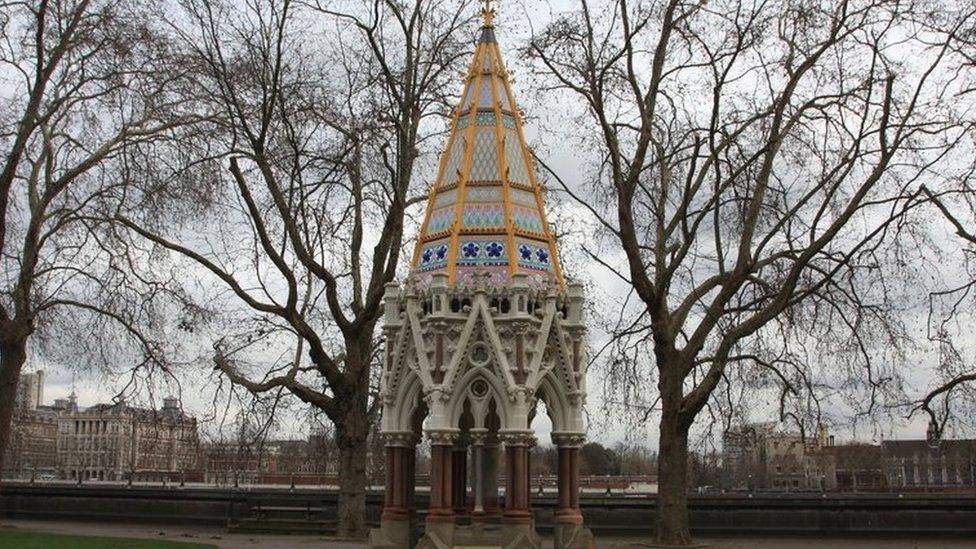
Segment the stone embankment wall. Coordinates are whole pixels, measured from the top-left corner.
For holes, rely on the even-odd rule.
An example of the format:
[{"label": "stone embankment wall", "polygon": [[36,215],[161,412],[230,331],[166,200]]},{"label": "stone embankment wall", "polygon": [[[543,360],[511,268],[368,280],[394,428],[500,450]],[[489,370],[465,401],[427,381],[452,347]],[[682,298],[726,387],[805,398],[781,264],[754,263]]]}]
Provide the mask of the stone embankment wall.
[{"label": "stone embankment wall", "polygon": [[[227,488],[66,485],[5,483],[0,490],[0,513],[1,517],[71,520],[93,520],[167,523],[229,524],[241,521],[260,522],[266,516],[271,523],[280,518],[277,529],[305,521],[330,522],[335,515],[337,494],[331,490],[273,488]],[[786,494],[780,495],[692,495],[690,513],[693,530],[702,533],[816,532],[827,533],[976,533],[976,499],[975,495],[871,494]],[[653,522],[654,497],[618,497],[582,498],[582,509],[588,525],[598,534],[648,533]],[[532,502],[539,530],[549,529],[556,502],[552,496],[534,497]],[[381,493],[371,493],[368,498],[369,522],[378,522],[383,497]],[[427,505],[426,494],[417,494],[421,509]]]}]

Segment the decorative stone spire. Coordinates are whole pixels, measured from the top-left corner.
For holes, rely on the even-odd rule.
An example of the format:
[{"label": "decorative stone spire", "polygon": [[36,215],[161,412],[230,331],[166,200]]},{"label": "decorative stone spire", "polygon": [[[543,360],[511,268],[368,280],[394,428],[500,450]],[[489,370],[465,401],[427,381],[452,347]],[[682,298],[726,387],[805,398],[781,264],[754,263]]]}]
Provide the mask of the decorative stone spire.
[{"label": "decorative stone spire", "polygon": [[494,10],[488,0],[482,9],[483,21],[473,61],[466,77],[462,101],[455,110],[446,149],[441,158],[437,177],[428,200],[426,214],[412,259],[413,276],[425,286],[434,273],[446,273],[450,284],[470,286],[476,273],[488,273],[492,287],[509,286],[516,273],[526,273],[535,286],[543,286],[553,279],[561,289],[564,283],[557,255],[556,243],[547,220],[542,189],[536,177],[532,156],[524,138],[522,118],[516,106],[494,31]]}]

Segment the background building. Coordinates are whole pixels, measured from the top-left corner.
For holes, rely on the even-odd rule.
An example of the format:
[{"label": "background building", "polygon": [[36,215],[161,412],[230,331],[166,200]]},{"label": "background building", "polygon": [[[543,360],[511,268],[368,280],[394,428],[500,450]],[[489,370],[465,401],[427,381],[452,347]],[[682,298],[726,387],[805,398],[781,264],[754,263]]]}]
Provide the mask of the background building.
[{"label": "background building", "polygon": [[969,490],[976,485],[976,440],[944,440],[931,442],[927,440],[893,440],[881,442],[882,467],[890,485],[902,491],[942,491]]},{"label": "background building", "polygon": [[130,406],[123,402],[112,404],[98,404],[87,409],[61,413],[58,418],[58,467],[62,477],[72,479],[122,480],[131,478],[135,481],[177,480],[187,471],[197,468],[198,439],[196,419],[182,413],[176,398],[165,398],[162,409],[156,410]]},{"label": "background building", "polygon": [[[249,484],[282,484],[311,485],[334,484],[337,480],[337,453],[332,438],[325,434],[313,434],[307,439],[263,440],[244,442],[216,442],[203,444],[201,451],[205,468],[204,481],[218,485]],[[368,462],[377,461],[368,455],[362,458]]]},{"label": "background building", "polygon": [[78,479],[155,481],[180,479],[188,471],[197,470],[199,448],[196,419],[183,413],[176,398],[166,398],[159,410],[130,406],[123,402],[112,404],[100,404],[81,410],[73,393],[67,398],[55,400],[53,407],[43,404],[44,374],[39,371],[22,375],[17,393],[17,405],[11,427],[11,438],[4,461],[3,478]]},{"label": "background building", "polygon": [[[726,433],[723,438],[724,445],[722,484],[725,490],[765,490],[788,491],[819,489],[821,480],[820,470],[823,466],[822,451],[831,441],[824,429],[819,430],[817,439],[806,439],[798,433],[777,432],[775,423],[759,423],[745,425]],[[809,458],[816,452],[818,459]]]},{"label": "background building", "polygon": [[755,490],[773,491],[816,490],[849,492],[910,491],[940,492],[971,491],[976,485],[976,440],[936,440],[931,425],[926,440],[884,440],[880,445],[855,442],[837,446],[822,426],[816,438],[804,440],[797,434],[777,432],[773,423],[745,425],[726,434],[723,455],[723,489],[732,491]]},{"label": "background building", "polygon": [[42,370],[37,372],[22,374],[16,397],[16,406],[12,420],[10,438],[5,457],[3,476],[7,478],[29,478],[33,477],[50,478],[57,478],[57,425],[58,405],[67,406],[68,400],[61,401],[53,407],[42,405],[44,375]]}]

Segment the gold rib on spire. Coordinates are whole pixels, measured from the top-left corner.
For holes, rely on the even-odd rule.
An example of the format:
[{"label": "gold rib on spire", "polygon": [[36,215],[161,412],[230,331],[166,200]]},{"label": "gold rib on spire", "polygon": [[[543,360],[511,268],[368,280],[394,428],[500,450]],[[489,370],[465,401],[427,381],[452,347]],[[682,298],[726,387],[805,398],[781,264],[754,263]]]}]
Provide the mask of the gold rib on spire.
[{"label": "gold rib on spire", "polygon": [[488,272],[496,285],[507,285],[516,273],[524,273],[541,285],[553,278],[561,288],[564,284],[555,240],[546,217],[542,189],[536,177],[531,153],[525,142],[522,119],[517,108],[494,32],[494,11],[489,0],[485,0],[482,11],[483,23],[460,103],[454,112],[446,148],[441,157],[437,176],[429,197],[426,213],[413,255],[412,270],[421,279],[437,272],[447,273],[450,283],[466,283],[475,273]]}]

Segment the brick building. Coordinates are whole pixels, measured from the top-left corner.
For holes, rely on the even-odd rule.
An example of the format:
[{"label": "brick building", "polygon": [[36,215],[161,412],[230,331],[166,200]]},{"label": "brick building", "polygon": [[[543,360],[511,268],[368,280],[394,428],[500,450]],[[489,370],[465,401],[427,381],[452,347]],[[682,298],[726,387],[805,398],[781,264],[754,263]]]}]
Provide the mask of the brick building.
[{"label": "brick building", "polygon": [[299,484],[320,484],[334,481],[336,474],[335,445],[326,434],[313,434],[307,439],[292,439],[261,441],[252,443],[218,442],[203,444],[202,451],[206,482],[223,485],[239,484],[285,484],[293,481]]},{"label": "brick building", "polygon": [[966,489],[971,490],[976,486],[976,439],[944,440],[935,439],[934,426],[930,425],[926,440],[897,440],[883,441],[881,445],[882,467],[891,487],[904,491],[953,491]]}]

